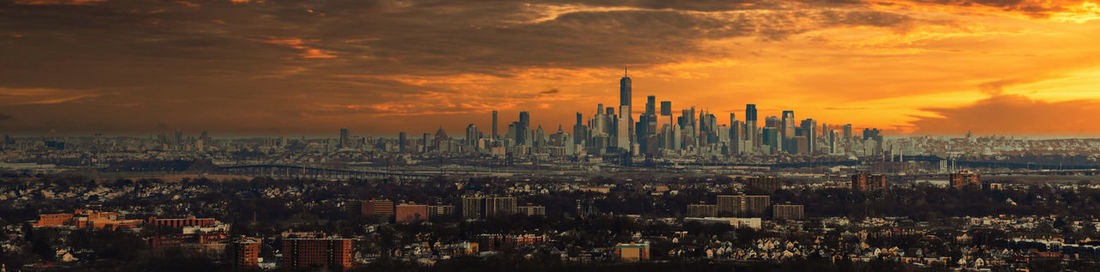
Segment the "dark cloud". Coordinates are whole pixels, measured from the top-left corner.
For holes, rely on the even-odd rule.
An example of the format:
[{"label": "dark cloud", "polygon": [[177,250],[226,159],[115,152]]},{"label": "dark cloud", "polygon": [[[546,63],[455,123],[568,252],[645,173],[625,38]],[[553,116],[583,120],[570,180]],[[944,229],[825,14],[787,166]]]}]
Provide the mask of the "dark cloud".
[{"label": "dark cloud", "polygon": [[[38,130],[76,128],[103,130],[148,129],[163,120],[177,126],[238,128],[239,121],[289,123],[308,117],[364,114],[405,115],[426,104],[438,107],[440,113],[469,113],[486,107],[447,97],[467,90],[444,84],[414,84],[394,77],[445,77],[472,74],[506,78],[515,76],[513,71],[534,68],[574,69],[595,68],[617,69],[625,65],[642,68],[726,53],[702,46],[703,42],[739,37],[779,40],[801,33],[829,27],[860,26],[906,29],[917,19],[889,12],[839,9],[818,9],[814,7],[861,6],[860,2],[845,0],[783,1],[741,0],[662,1],[654,0],[585,1],[438,0],[426,1],[373,0],[335,0],[319,1],[273,0],[234,4],[229,1],[160,1],[138,0],[80,1],[0,1],[0,88],[37,88],[80,91],[89,98],[48,105],[21,105],[19,130]],[[541,5],[574,6],[559,14],[547,14]],[[340,108],[352,100],[364,105]],[[716,11],[767,11],[749,12],[708,13]],[[520,91],[528,94],[544,87]]]},{"label": "dark cloud", "polygon": [[556,89],[551,89],[549,90],[543,91],[538,94],[543,95],[547,95],[556,94],[560,92],[560,90]]},{"label": "dark cloud", "polygon": [[1076,100],[1057,102],[1047,102],[1016,95],[996,95],[969,105],[956,108],[935,108],[923,109],[940,116],[936,117],[922,117],[911,123],[918,128],[916,134],[963,134],[969,131],[984,135],[992,134],[1007,135],[1091,135],[1100,130],[1100,123],[1096,122],[1094,117],[1100,115],[1100,100]]}]

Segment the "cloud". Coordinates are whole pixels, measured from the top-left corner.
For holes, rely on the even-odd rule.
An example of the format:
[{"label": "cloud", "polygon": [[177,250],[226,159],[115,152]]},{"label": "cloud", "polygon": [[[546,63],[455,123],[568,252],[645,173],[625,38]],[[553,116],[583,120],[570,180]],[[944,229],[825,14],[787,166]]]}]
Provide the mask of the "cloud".
[{"label": "cloud", "polygon": [[[678,105],[731,109],[749,102],[820,109],[830,104],[849,111],[869,100],[930,93],[971,91],[985,81],[991,90],[999,89],[998,79],[1069,68],[1068,61],[1096,55],[1083,49],[1097,44],[1080,33],[1096,33],[1086,25],[1069,27],[1019,16],[1027,12],[1053,12],[1069,2],[1051,2],[1036,10],[1031,0],[998,1],[718,0],[680,1],[644,0],[579,1],[360,0],[270,1],[23,0],[0,2],[0,90],[51,90],[55,92],[33,96],[0,95],[0,103],[20,110],[16,131],[146,130],[161,121],[190,129],[270,131],[272,127],[311,132],[353,123],[382,131],[415,128],[420,122],[461,124],[490,110],[538,109],[539,121],[569,123],[574,111],[590,112],[595,103],[615,104],[615,84],[623,66],[630,65],[638,99],[653,93]],[[1065,46],[1066,50],[1045,52],[1022,51],[1030,40]],[[891,122],[905,122],[896,115],[875,115]],[[927,107],[913,103],[893,108]],[[1082,37],[1075,44],[1064,37]],[[955,67],[984,67],[989,69],[960,69]]]},{"label": "cloud", "polygon": [[1074,100],[1058,102],[1048,102],[1017,95],[996,95],[969,105],[956,108],[931,108],[923,109],[939,116],[933,117],[922,117],[910,123],[918,128],[915,134],[951,134],[958,135],[971,131],[980,135],[996,134],[1001,135],[1093,135],[1100,130],[1100,123],[1096,122],[1095,116],[1100,116],[1100,100]]},{"label": "cloud", "polygon": [[107,0],[15,0],[14,3],[21,5],[86,5],[98,3],[106,1]]}]

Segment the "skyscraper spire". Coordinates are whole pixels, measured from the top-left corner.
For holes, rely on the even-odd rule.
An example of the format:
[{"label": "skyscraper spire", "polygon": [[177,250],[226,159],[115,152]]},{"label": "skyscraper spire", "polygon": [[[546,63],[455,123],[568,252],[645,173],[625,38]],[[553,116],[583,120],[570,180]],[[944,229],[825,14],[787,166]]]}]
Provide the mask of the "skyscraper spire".
[{"label": "skyscraper spire", "polygon": [[624,77],[628,77],[628,66],[625,66],[624,69]]}]

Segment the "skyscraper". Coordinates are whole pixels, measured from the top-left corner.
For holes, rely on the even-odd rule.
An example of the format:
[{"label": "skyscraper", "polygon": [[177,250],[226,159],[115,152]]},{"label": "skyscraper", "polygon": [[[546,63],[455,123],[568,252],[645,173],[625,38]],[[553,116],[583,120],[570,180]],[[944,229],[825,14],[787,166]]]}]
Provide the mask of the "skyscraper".
[{"label": "skyscraper", "polygon": [[795,129],[796,127],[795,122],[794,115],[793,111],[789,110],[782,111],[782,122],[779,128],[780,128],[783,139],[788,139],[796,136]]},{"label": "skyscraper", "polygon": [[812,154],[816,152],[817,148],[817,121],[813,119],[806,119],[801,122],[801,129],[803,130],[803,134],[807,139],[807,144],[808,150],[805,152]]},{"label": "skyscraper", "polygon": [[496,139],[498,135],[498,113],[496,110],[492,111],[492,117],[491,124],[492,122],[491,129],[492,129],[491,134],[492,132],[491,137],[494,139]]},{"label": "skyscraper", "polygon": [[631,106],[631,91],[632,93],[631,79],[628,75],[625,68],[624,71],[624,77],[621,78],[620,83],[620,106]]},{"label": "skyscraper", "polygon": [[650,115],[655,115],[656,113],[656,103],[655,96],[651,95],[647,97],[646,109],[645,114]]},{"label": "skyscraper", "polygon": [[478,142],[480,139],[480,133],[475,125],[472,123],[467,125],[466,132],[466,136],[465,140],[466,144],[475,149],[479,148],[478,147]]},{"label": "skyscraper", "polygon": [[398,151],[402,153],[406,152],[406,133],[404,132],[399,132],[398,141]]},{"label": "skyscraper", "polygon": [[751,152],[755,147],[759,139],[756,139],[757,131],[757,112],[755,104],[746,104],[745,117],[745,130],[743,133],[745,134],[746,146],[745,150]]},{"label": "skyscraper", "polygon": [[516,137],[516,145],[525,145],[529,146],[529,141],[528,136],[530,128],[530,116],[529,112],[523,111],[519,113],[519,120],[518,125],[516,128],[517,132]]},{"label": "skyscraper", "polygon": [[340,130],[340,134],[339,145],[341,148],[345,148],[349,147],[350,142],[350,138],[348,129],[346,128],[341,128]]}]

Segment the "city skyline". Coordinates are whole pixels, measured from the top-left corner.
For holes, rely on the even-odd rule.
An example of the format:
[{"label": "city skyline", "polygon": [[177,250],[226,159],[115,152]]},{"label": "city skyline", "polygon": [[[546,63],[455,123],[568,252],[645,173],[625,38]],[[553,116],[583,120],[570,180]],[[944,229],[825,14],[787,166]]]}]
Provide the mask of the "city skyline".
[{"label": "city skyline", "polygon": [[632,115],[640,114],[647,94],[717,113],[738,112],[743,104],[758,104],[763,118],[789,109],[824,122],[851,123],[857,127],[878,127],[890,135],[982,135],[1089,136],[1098,134],[1100,49],[1095,48],[1100,7],[1088,1],[925,2],[921,1],[849,2],[753,1],[733,3],[689,2],[666,3],[641,1],[495,3],[491,8],[468,2],[375,1],[359,2],[208,1],[16,0],[0,4],[0,57],[0,130],[13,134],[148,134],[163,131],[211,132],[220,135],[329,135],[340,127],[359,135],[392,135],[399,131],[432,131],[441,126],[455,135],[471,122],[487,128],[486,115],[495,109],[507,121],[523,110],[532,113],[533,126],[570,126],[575,112],[589,112],[592,104],[615,105],[618,77],[628,65],[633,79]]}]

